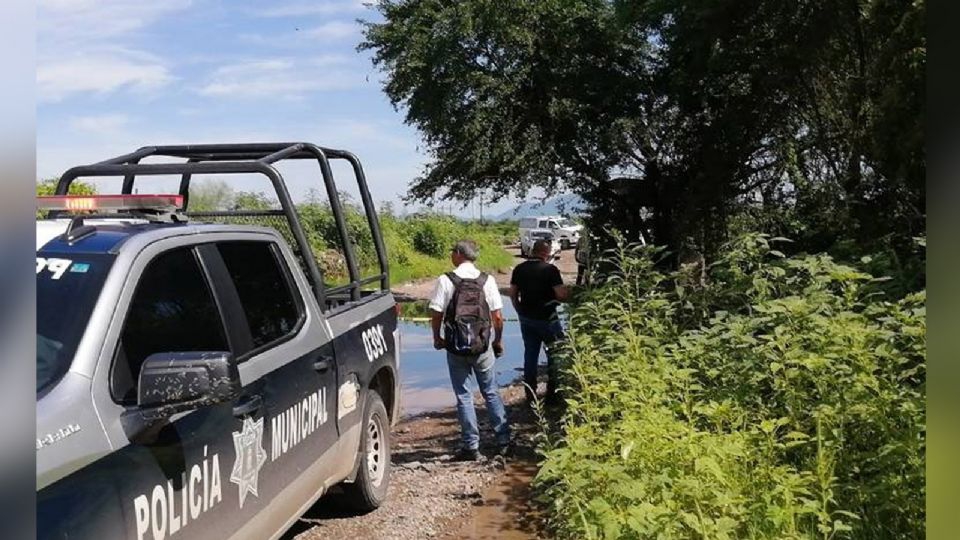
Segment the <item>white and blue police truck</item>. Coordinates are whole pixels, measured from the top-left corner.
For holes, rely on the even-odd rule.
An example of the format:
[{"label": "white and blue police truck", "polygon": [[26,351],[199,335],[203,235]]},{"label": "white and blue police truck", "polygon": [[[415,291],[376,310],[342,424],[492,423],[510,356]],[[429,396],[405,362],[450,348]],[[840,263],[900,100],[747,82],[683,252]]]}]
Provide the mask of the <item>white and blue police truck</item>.
[{"label": "white and blue police truck", "polygon": [[[48,219],[37,220],[37,458],[37,538],[105,539],[278,538],[324,493],[336,489],[361,512],[377,508],[386,496],[390,472],[390,430],[399,412],[397,308],[389,288],[387,260],[376,214],[359,161],[352,154],[306,143],[152,146],[95,165],[75,167],[61,176],[55,196],[39,198]],[[341,244],[346,277],[332,285],[319,267],[277,164],[289,160],[305,160],[317,165]],[[190,182],[206,174],[226,180],[238,175],[266,177],[275,190],[279,209],[189,211]],[[353,170],[377,259],[371,276],[362,275],[329,162],[343,159]],[[73,180],[92,177],[118,179],[122,186],[118,195],[68,196]],[[179,179],[176,195],[138,195],[137,181],[162,178]]]}]

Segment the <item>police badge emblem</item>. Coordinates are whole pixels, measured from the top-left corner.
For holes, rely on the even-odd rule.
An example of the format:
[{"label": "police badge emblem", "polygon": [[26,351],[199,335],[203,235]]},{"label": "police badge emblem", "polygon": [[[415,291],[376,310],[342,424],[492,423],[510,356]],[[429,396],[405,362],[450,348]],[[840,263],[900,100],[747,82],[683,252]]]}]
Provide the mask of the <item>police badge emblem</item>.
[{"label": "police badge emblem", "polygon": [[254,421],[249,417],[245,417],[242,431],[232,433],[236,452],[236,460],[229,480],[239,486],[239,504],[242,509],[247,492],[258,497],[258,478],[259,472],[268,457],[262,446],[263,430],[263,418]]}]

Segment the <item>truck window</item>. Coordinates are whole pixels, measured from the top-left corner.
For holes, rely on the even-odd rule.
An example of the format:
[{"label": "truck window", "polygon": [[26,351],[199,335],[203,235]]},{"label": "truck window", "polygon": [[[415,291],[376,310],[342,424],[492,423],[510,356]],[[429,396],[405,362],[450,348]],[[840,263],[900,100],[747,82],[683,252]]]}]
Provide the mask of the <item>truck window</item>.
[{"label": "truck window", "polygon": [[545,220],[541,220],[540,222],[539,220],[538,228],[548,228],[548,222]]},{"label": "truck window", "polygon": [[36,385],[38,393],[55,384],[69,369],[107,275],[115,259],[114,255],[38,252],[36,281],[37,315]]},{"label": "truck window", "polygon": [[[217,247],[236,288],[251,332],[254,351],[290,335],[295,331],[302,317],[303,309],[302,299],[291,291],[289,273],[281,259],[276,247],[268,242],[239,241],[218,243]],[[238,356],[249,351],[235,351]]]},{"label": "truck window", "polygon": [[151,262],[142,275],[129,308],[114,358],[111,376],[111,393],[114,399],[123,404],[136,404],[138,378],[141,366],[149,355],[162,352],[208,351],[229,351],[222,320],[204,274],[192,249],[185,247],[164,253]]}]

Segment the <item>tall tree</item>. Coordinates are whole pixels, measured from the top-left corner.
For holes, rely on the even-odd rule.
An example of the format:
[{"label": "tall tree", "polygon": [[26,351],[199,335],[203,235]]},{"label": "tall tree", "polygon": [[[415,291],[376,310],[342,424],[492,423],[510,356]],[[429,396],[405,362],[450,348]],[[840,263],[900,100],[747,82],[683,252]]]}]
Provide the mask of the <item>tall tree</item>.
[{"label": "tall tree", "polygon": [[494,197],[523,196],[531,188],[574,189],[592,203],[594,224],[619,226],[677,250],[689,242],[709,252],[727,237],[732,222],[783,230],[825,248],[844,234],[863,239],[898,233],[886,216],[897,220],[902,238],[923,230],[923,69],[925,54],[922,27],[924,0],[658,0],[654,1],[554,0],[501,3],[488,0],[381,0],[377,6],[385,22],[367,25],[363,48],[373,50],[375,63],[387,72],[385,92],[423,134],[433,158],[425,173],[411,184],[409,197],[416,200],[467,199],[488,188]]}]

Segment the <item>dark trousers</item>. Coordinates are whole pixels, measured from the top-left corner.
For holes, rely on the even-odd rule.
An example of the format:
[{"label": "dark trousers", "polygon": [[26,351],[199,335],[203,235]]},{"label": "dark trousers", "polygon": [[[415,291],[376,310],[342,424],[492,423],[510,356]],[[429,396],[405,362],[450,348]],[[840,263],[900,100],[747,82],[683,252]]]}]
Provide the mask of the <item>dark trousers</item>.
[{"label": "dark trousers", "polygon": [[527,386],[525,392],[528,400],[532,400],[537,384],[538,361],[541,347],[546,345],[548,374],[546,397],[551,398],[555,395],[557,378],[555,356],[553,346],[564,337],[563,328],[559,319],[546,320],[532,319],[519,316],[521,334],[524,345],[524,381]]}]

